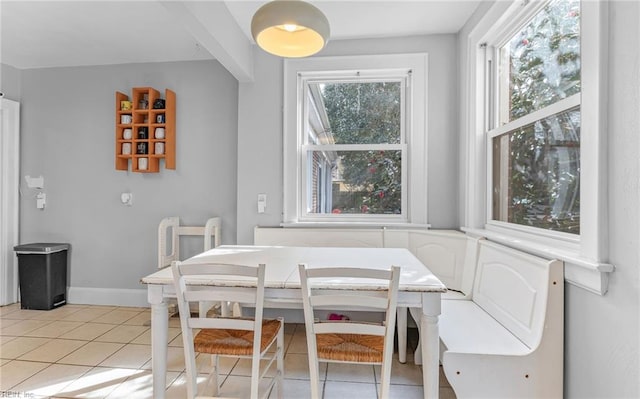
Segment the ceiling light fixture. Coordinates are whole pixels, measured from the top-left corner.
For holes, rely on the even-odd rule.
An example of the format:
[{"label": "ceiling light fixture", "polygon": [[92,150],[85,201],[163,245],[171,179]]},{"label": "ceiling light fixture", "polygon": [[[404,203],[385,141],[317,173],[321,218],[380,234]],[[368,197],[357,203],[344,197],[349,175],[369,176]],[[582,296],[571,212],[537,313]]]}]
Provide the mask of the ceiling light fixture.
[{"label": "ceiling light fixture", "polygon": [[313,55],[323,49],[329,39],[330,31],[329,23],[325,15],[316,7],[301,0],[274,0],[265,4],[254,14],[251,24],[252,35],[257,44],[266,52],[282,57],[297,58]]}]

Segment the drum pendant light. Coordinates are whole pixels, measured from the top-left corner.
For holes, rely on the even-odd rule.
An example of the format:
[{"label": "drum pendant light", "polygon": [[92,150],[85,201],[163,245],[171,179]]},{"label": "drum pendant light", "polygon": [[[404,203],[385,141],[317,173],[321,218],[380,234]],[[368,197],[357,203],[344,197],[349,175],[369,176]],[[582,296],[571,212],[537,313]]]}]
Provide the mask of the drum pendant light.
[{"label": "drum pendant light", "polygon": [[267,3],[257,10],[252,19],[251,28],[253,37],[257,44],[265,51],[278,56],[292,58],[298,58],[312,55],[323,49],[329,39],[330,31],[329,23],[325,15],[316,7],[301,0],[275,0]]}]

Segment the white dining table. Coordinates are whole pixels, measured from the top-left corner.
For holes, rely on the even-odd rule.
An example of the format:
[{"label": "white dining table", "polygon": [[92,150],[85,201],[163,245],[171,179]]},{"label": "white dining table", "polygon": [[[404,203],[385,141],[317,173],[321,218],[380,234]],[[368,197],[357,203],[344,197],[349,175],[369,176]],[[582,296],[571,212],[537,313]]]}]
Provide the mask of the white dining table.
[{"label": "white dining table", "polygon": [[[183,263],[223,263],[247,265],[265,264],[265,302],[271,307],[289,307],[293,304],[301,304],[300,280],[297,265],[303,263],[311,267],[362,267],[388,269],[392,266],[401,266],[401,272],[398,296],[398,306],[409,308],[418,325],[420,342],[414,358],[423,365],[424,398],[437,398],[439,393],[439,337],[438,320],[441,309],[441,294],[447,290],[442,282],[425,266],[405,248],[348,248],[253,246],[220,246],[187,259]],[[171,268],[167,267],[142,278],[141,282],[147,285],[151,314],[153,393],[155,399],[165,398],[167,361],[168,313],[167,298],[175,298]],[[320,288],[347,290],[354,292],[370,292],[381,288],[371,281],[350,278],[344,281],[332,280]],[[252,284],[246,281],[229,281],[193,278],[187,284],[222,286]]]}]

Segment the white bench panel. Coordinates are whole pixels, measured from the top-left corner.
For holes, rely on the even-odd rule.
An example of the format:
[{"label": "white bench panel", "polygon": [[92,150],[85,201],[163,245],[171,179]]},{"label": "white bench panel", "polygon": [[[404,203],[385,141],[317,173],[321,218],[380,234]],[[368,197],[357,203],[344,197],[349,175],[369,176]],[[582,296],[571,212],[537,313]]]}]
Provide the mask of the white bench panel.
[{"label": "white bench panel", "polygon": [[525,355],[532,351],[527,346],[471,300],[456,300],[454,301],[442,301],[442,312],[439,323],[441,340],[446,348],[458,353],[502,354]]},{"label": "white bench panel", "polygon": [[477,290],[474,295],[476,302],[483,304],[485,308],[492,307],[496,308],[512,321],[520,324],[530,330],[532,327],[532,323],[534,314],[537,291],[524,277],[505,264],[493,262],[482,263],[478,271],[478,281]]},{"label": "white bench panel", "polygon": [[537,346],[542,336],[547,306],[548,292],[550,281],[550,261],[487,241],[481,241],[473,293],[473,301],[481,307],[507,329],[517,336],[532,349]]},{"label": "white bench panel", "polygon": [[[465,266],[465,256],[467,252],[467,244],[469,240],[465,234],[454,230],[400,230],[386,229],[384,233],[384,243],[385,247],[407,248],[445,284],[448,288],[463,291],[463,278]],[[469,286],[465,293],[469,292],[471,287]]]},{"label": "white bench panel", "polygon": [[353,230],[329,229],[295,228],[257,227],[254,230],[254,244],[258,245],[323,247],[383,247],[383,231],[380,229],[361,229]]},{"label": "white bench panel", "polygon": [[467,299],[467,296],[461,292],[449,290],[448,291],[442,294],[441,295],[441,299],[444,300],[460,300]]},{"label": "white bench panel", "polygon": [[430,270],[441,278],[445,284],[449,286],[446,281],[452,282],[461,275],[460,269],[457,265],[456,258],[457,258],[456,253],[450,250],[441,244],[432,243],[414,247],[415,254],[425,265],[429,265]]},{"label": "white bench panel", "polygon": [[445,352],[443,358],[443,368],[447,379],[451,384],[458,399],[472,398],[481,399],[562,399],[562,365],[558,366],[549,362],[555,360],[543,358],[534,354],[527,356],[472,354]]}]

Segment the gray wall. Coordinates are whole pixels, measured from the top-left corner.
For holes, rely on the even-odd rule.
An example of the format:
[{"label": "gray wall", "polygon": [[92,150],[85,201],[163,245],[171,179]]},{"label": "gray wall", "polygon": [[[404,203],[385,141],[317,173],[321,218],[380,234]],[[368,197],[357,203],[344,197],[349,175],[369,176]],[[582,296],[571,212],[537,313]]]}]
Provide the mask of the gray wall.
[{"label": "gray wall", "polygon": [[[611,274],[608,294],[600,296],[566,283],[565,301],[565,398],[640,398],[639,346],[640,342],[640,238],[639,194],[640,168],[640,111],[640,34],[639,29],[640,3],[633,1],[611,1],[609,9],[609,38],[606,46],[609,51],[608,151],[609,225],[609,261],[616,266],[616,271]],[[476,14],[460,34],[461,67],[466,65],[466,37],[479,19]],[[482,14],[489,9],[489,4],[484,4],[478,13]],[[460,112],[464,116],[464,101]],[[464,69],[460,79],[465,80]],[[463,144],[460,151],[466,150]]]},{"label": "gray wall", "polygon": [[21,97],[21,71],[11,66],[4,64],[0,64],[0,89],[4,94],[5,98],[16,101],[20,101]]},{"label": "gray wall", "polygon": [[[253,243],[252,228],[257,225],[276,226],[282,222],[283,200],[283,145],[282,141],[283,121],[283,61],[256,49],[254,53],[254,82],[240,84],[238,114],[238,243],[244,244]],[[322,56],[384,54],[425,52],[429,54],[428,99],[428,199],[429,223],[435,228],[455,228],[459,226],[457,205],[458,187],[451,181],[458,181],[457,134],[457,44],[455,35],[434,35],[387,39],[349,40],[332,42],[321,52]],[[266,214],[257,214],[257,193],[266,193],[268,197]]]},{"label": "gray wall", "polygon": [[609,246],[610,262],[616,266],[616,271],[612,273],[608,293],[602,298],[568,284],[566,292],[566,338],[565,342],[566,380],[566,396],[573,398],[640,398],[640,370],[639,366],[640,322],[639,272],[640,262],[640,219],[639,215],[640,147],[640,79],[639,75],[640,63],[640,3],[633,1],[612,1],[609,9],[610,15],[609,22],[610,34],[608,43],[609,57],[608,155],[609,159],[608,181],[609,189]]},{"label": "gray wall", "polygon": [[[236,225],[237,81],[216,61],[200,61],[88,67],[23,70],[22,77],[21,175],[44,176],[47,205],[45,210],[36,209],[35,190],[27,188],[22,177],[20,236],[21,243],[41,241],[67,242],[72,244],[70,282],[72,287],[91,287],[117,289],[143,289],[139,279],[157,268],[157,226],[164,216],[179,216],[185,224],[203,224],[207,218],[215,215],[222,216],[222,242],[235,243]],[[176,149],[177,170],[166,170],[162,162],[160,173],[143,174],[115,170],[114,152],[115,116],[115,90],[131,94],[131,87],[150,86],[164,92],[166,87],[176,92],[177,102]],[[133,207],[128,207],[120,203],[121,192],[133,192]]]}]

